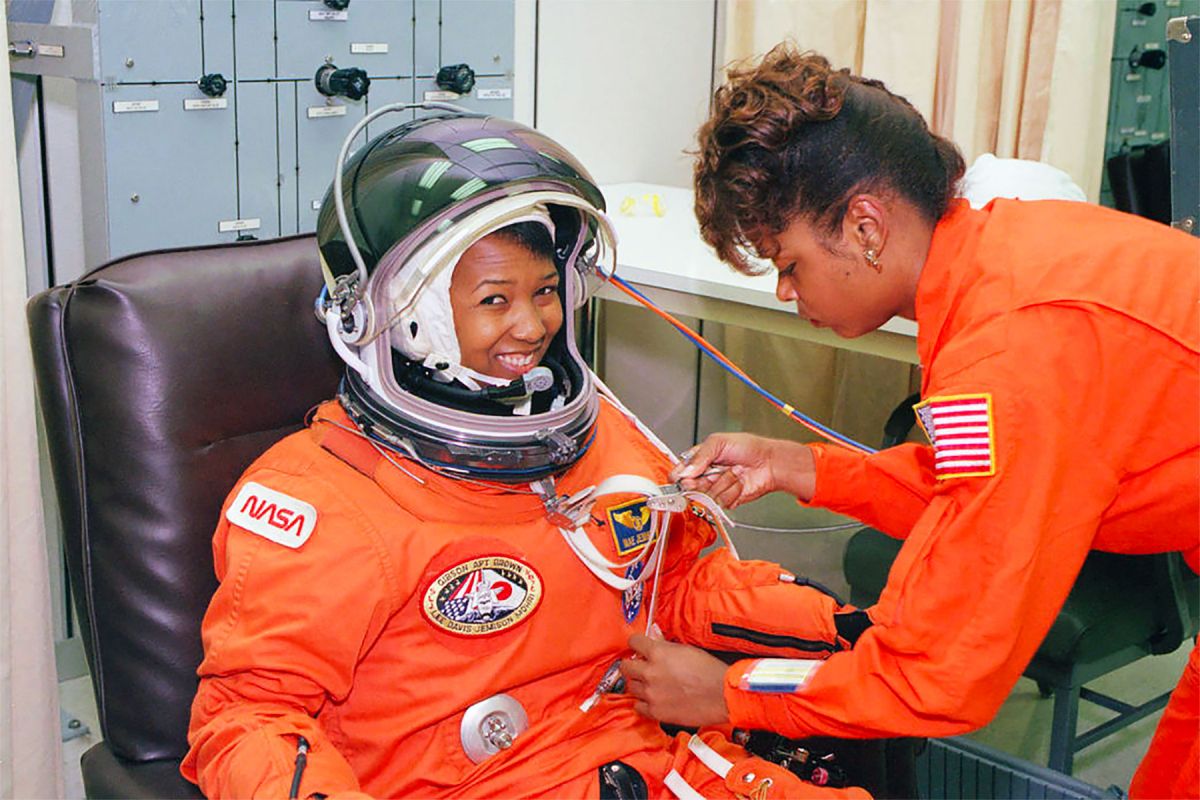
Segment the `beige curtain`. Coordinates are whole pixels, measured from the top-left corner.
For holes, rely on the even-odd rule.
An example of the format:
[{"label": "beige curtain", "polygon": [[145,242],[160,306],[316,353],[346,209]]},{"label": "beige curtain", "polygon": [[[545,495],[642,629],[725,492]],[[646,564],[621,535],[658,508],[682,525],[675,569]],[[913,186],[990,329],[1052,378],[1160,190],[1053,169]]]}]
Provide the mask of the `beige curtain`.
[{"label": "beige curtain", "polygon": [[969,163],[982,153],[1044,161],[1063,169],[1095,200],[1100,187],[1116,0],[728,0],[725,62],[761,55],[782,39],[791,38],[801,47],[823,53],[834,63],[887,83],[891,89],[905,96],[926,116],[935,131],[957,141]]},{"label": "beige curtain", "polygon": [[[7,58],[0,67],[0,518],[0,669],[0,798],[50,798],[63,796],[57,691],[47,557],[41,506],[32,368],[24,312],[26,285],[18,192],[15,140]],[[0,3],[0,28],[5,21],[5,7]]]},{"label": "beige curtain", "polygon": [[[969,164],[982,153],[1045,161],[1065,170],[1095,201],[1099,192],[1108,97],[1109,66],[1115,16],[1115,0],[727,0],[725,63],[760,55],[785,38],[827,56],[834,64],[882,81],[921,111],[935,131],[956,141]],[[878,446],[882,428],[892,408],[920,385],[917,370],[887,360],[804,342],[785,341],[755,332],[730,329],[725,340],[728,354],[789,403],[865,443]],[[811,440],[812,436],[756,399],[750,399],[730,384],[728,415],[730,424],[769,435]]]}]

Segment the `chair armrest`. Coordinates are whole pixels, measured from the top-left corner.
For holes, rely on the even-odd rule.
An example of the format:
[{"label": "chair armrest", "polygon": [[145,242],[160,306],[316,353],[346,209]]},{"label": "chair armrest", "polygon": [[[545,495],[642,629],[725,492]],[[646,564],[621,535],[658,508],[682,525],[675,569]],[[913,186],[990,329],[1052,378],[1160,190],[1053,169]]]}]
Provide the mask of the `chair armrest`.
[{"label": "chair armrest", "polygon": [[82,773],[86,797],[91,798],[127,798],[131,800],[166,798],[182,800],[203,800],[203,796],[195,785],[184,779],[179,771],[181,761],[177,759],[168,759],[138,762],[124,760],[113,754],[104,741],[87,750],[81,758]]},{"label": "chair armrest", "polygon": [[1187,598],[1188,591],[1195,593],[1199,580],[1184,563],[1180,553],[1167,553],[1156,557],[1154,568],[1155,606],[1156,615],[1162,627],[1160,633],[1150,640],[1150,652],[1155,655],[1170,653],[1177,649],[1185,638],[1195,635],[1196,629],[1194,615]]}]

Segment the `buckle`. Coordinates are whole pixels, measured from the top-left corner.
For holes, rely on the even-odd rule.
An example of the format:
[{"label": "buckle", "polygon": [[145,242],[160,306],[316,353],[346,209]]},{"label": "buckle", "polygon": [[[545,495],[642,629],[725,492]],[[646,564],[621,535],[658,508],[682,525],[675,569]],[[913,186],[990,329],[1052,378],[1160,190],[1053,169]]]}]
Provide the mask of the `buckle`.
[{"label": "buckle", "polygon": [[646,497],[646,507],[652,510],[662,512],[687,512],[690,503],[686,492],[676,484],[666,484],[658,487],[661,493],[654,496]]},{"label": "buckle", "polygon": [[544,503],[547,519],[558,528],[572,529],[579,527],[589,512],[594,499],[595,487],[590,487],[570,496],[560,495],[544,498]]}]

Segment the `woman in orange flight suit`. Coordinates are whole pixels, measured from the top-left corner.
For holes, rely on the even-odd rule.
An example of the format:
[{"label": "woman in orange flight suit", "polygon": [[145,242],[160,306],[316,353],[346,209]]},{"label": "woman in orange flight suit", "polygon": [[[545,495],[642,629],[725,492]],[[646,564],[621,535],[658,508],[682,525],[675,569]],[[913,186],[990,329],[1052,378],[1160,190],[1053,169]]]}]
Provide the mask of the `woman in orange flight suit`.
[{"label": "woman in orange flight suit", "polygon": [[[831,69],[825,59],[780,45],[756,65],[731,73],[700,136],[696,209],[704,237],[728,263],[749,272],[743,247],[771,260],[778,270],[777,294],[813,323],[849,338],[867,333],[897,315],[917,321],[923,400],[916,413],[932,445],[905,445],[871,455],[737,434],[715,434],[695,449],[674,475],[731,508],[775,489],[856,518],[906,540],[878,604],[838,623],[853,649],[795,667],[797,690],[777,693],[757,691],[745,679],[754,661],[727,667],[681,644],[634,639],[642,659],[624,668],[642,710],[667,721],[772,728],[788,736],[950,735],[980,727],[992,718],[1050,628],[1090,549],[1127,553],[1181,552],[1194,571],[1200,566],[1200,242],[1156,223],[1084,203],[997,201],[978,211],[951,197],[964,165],[955,145],[931,133],[917,111],[880,84]],[[1130,792],[1135,797],[1196,797],[1200,792],[1198,653],[1194,650]]]},{"label": "woman in orange flight suit", "polygon": [[[818,785],[751,754],[718,731],[673,737],[634,710],[634,700],[616,691],[615,670],[632,630],[687,628],[715,649],[791,656],[838,647],[833,598],[767,562],[737,562],[726,549],[699,557],[716,536],[705,498],[676,496],[688,506],[662,518],[646,505],[666,479],[671,460],[593,377],[576,348],[570,304],[585,299],[584,277],[610,248],[600,192],[579,164],[553,140],[520,124],[480,115],[443,112],[417,118],[376,136],[345,165],[321,208],[317,238],[332,290],[320,305],[333,346],[348,366],[337,398],[318,407],[305,429],[284,438],[251,464],[226,502],[212,542],[219,585],[202,626],[205,653],[181,772],[209,797],[636,798],[654,797],[867,798],[865,790]],[[758,621],[782,609],[789,618],[809,615],[821,641],[762,636]],[[375,337],[351,329],[369,318],[386,325]],[[362,283],[353,284],[352,245],[364,263]]]}]

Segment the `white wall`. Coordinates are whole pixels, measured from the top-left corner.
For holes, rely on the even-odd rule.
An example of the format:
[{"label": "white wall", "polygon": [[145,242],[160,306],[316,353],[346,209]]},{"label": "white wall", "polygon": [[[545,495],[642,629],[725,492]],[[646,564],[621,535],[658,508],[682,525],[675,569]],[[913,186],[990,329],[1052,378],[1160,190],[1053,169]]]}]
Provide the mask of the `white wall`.
[{"label": "white wall", "polygon": [[642,181],[679,186],[691,185],[691,159],[682,151],[693,148],[696,131],[706,116],[713,72],[714,29],[717,0],[537,0],[536,125],[576,155],[600,183]]}]

